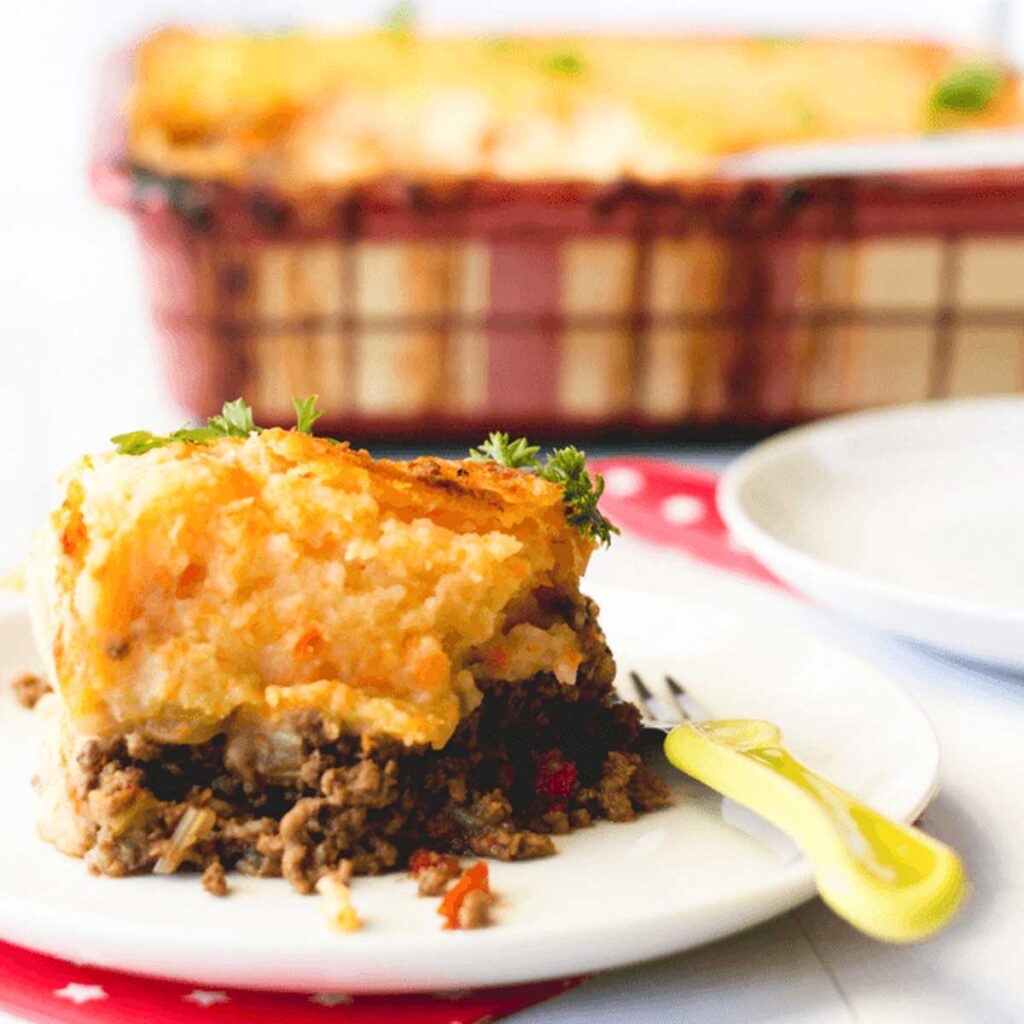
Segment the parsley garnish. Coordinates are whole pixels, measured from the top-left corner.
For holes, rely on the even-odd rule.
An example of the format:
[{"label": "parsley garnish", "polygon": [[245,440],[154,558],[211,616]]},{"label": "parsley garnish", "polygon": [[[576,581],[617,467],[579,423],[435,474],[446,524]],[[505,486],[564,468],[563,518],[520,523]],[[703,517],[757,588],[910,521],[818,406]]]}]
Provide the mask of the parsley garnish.
[{"label": "parsley garnish", "polygon": [[110,441],[116,446],[118,454],[137,455],[180,441],[195,444],[205,444],[222,437],[246,437],[261,430],[253,424],[252,411],[242,397],[230,402],[224,403],[221,413],[209,418],[205,426],[194,427],[187,425],[167,435],[155,435],[148,431],[140,430],[114,436]]},{"label": "parsley garnish", "polygon": [[215,431],[217,436],[247,437],[251,434],[260,432],[261,428],[256,427],[253,421],[252,408],[240,397],[231,402],[227,402],[223,405],[221,414],[208,418],[207,429]]},{"label": "parsley garnish", "polygon": [[540,61],[540,65],[543,70],[566,76],[576,76],[582,74],[586,68],[585,62],[580,55],[573,51],[568,49],[548,55]]},{"label": "parsley garnish", "polygon": [[318,396],[314,395],[305,399],[293,398],[293,405],[295,409],[297,422],[297,430],[301,433],[312,434],[314,422],[322,416],[322,412],[314,409]]},{"label": "parsley garnish", "polygon": [[619,534],[619,529],[598,510],[598,503],[604,489],[604,479],[598,474],[589,474],[585,468],[585,453],[570,445],[569,447],[557,449],[547,456],[546,464],[538,472],[543,478],[563,486],[563,500],[568,520],[586,536],[608,547],[612,533]]},{"label": "parsley garnish", "polygon": [[819,115],[808,102],[802,100],[798,100],[795,105],[795,111],[801,130],[809,132],[813,131],[820,127],[821,119]]},{"label": "parsley garnish", "polygon": [[513,38],[508,36],[495,36],[485,40],[486,46],[493,51],[499,53],[509,53],[514,49],[515,43]]},{"label": "parsley garnish", "polygon": [[399,36],[406,36],[412,34],[416,26],[417,16],[416,6],[408,0],[399,0],[385,15],[382,23],[385,30]]},{"label": "parsley garnish", "polygon": [[508,433],[492,432],[478,449],[470,449],[470,457],[475,461],[492,461],[511,468],[534,469],[540,468],[536,456],[540,450],[540,446],[531,446],[524,437],[510,442]]},{"label": "parsley garnish", "polygon": [[947,112],[966,113],[977,113],[986,109],[1005,78],[1005,74],[998,66],[988,63],[977,63],[961,66],[952,70],[935,86],[929,101],[930,112],[932,116]]},{"label": "parsley garnish", "polygon": [[764,34],[753,37],[749,42],[752,47],[769,52],[775,51],[784,48],[792,42],[792,37],[788,37],[769,34]]},{"label": "parsley garnish", "polygon": [[589,474],[585,467],[585,453],[572,446],[554,450],[547,455],[543,465],[537,458],[540,448],[529,444],[525,437],[510,441],[508,433],[492,432],[478,449],[470,449],[470,458],[476,461],[493,461],[503,466],[534,472],[544,479],[561,486],[563,491],[563,502],[567,520],[585,536],[606,546],[610,544],[611,535],[621,532],[599,511],[598,503],[604,489],[604,479],[598,474]]},{"label": "parsley garnish", "polygon": [[134,431],[112,437],[111,442],[116,445],[118,454],[137,455],[142,454],[156,448],[162,447],[177,441],[200,444],[207,443],[223,435],[218,431],[208,427],[190,427],[186,426],[167,435],[155,435],[148,431]]},{"label": "parsley garnish", "polygon": [[[260,433],[262,429],[254,424],[251,407],[241,398],[223,404],[221,413],[209,418],[205,426],[185,426],[166,435],[157,435],[141,430],[117,435],[111,438],[118,454],[137,455],[177,442],[205,444],[224,437],[244,438]],[[323,414],[315,409],[316,395],[303,399],[293,398],[297,421],[297,431],[311,435],[313,424]]]}]

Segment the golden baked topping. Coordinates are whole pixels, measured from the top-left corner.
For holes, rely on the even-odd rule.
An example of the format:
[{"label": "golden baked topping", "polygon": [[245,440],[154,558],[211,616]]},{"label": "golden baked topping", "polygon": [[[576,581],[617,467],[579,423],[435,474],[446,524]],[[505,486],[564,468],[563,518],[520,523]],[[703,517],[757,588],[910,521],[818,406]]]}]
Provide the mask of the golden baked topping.
[{"label": "golden baked topping", "polygon": [[415,34],[406,6],[401,4],[386,30],[339,37],[297,32],[277,35],[203,34],[179,30],[160,31],[139,46],[130,112],[130,161],[158,173],[293,187],[354,184],[387,178],[609,181],[621,178],[649,181],[684,180],[713,173],[720,157],[761,146],[814,140],[915,135],[935,128],[1020,124],[1020,104],[1014,76],[934,43],[847,39],[527,37],[492,40]]},{"label": "golden baked topping", "polygon": [[569,679],[579,659],[576,635],[551,608],[553,595],[574,595],[594,544],[567,519],[563,488],[538,475],[488,462],[420,458],[411,462],[373,461],[367,453],[299,431],[252,429],[249,435],[169,440],[130,458],[113,452],[84,459],[65,477],[63,502],[37,540],[27,572],[36,628],[67,711],[79,732],[111,735],[133,731],[162,742],[202,742],[221,731],[257,731],[310,708],[347,731],[390,734],[410,743],[443,744],[479,699],[473,669],[499,637],[508,660],[502,677],[525,679],[556,664]]}]

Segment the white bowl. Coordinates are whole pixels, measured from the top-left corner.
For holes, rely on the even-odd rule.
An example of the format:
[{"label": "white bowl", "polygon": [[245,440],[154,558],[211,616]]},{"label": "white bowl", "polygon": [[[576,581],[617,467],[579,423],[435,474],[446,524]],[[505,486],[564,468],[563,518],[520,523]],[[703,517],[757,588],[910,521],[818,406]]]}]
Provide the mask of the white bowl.
[{"label": "white bowl", "polygon": [[841,417],[788,431],[751,449],[728,468],[719,486],[719,508],[735,540],[793,588],[826,605],[878,627],[972,659],[1024,669],[1024,398],[1011,397],[925,403]]}]

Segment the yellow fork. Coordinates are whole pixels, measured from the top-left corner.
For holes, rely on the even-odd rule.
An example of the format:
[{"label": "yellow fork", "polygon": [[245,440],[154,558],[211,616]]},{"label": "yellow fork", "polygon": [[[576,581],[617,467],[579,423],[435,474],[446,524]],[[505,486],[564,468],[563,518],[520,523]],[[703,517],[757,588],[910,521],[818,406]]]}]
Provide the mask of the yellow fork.
[{"label": "yellow fork", "polygon": [[[916,828],[888,819],[805,766],[783,746],[779,728],[764,720],[691,721],[670,729],[663,746],[671,764],[726,797],[749,808],[787,833],[810,858],[819,894],[834,912],[868,935],[890,942],[908,942],[923,939],[943,927],[952,917],[968,889],[961,861],[953,850]],[[672,699],[686,717],[678,698],[683,689],[672,683]],[[651,695],[641,682],[637,689],[645,708]]]}]

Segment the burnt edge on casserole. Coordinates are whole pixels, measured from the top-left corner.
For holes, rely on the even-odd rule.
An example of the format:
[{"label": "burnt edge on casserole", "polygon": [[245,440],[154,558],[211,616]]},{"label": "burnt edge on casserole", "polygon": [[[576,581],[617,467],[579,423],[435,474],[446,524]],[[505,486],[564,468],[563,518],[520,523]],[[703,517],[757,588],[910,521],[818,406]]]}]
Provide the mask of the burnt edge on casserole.
[{"label": "burnt edge on casserole", "polygon": [[668,791],[639,755],[640,719],[635,707],[617,701],[612,684],[616,668],[596,619],[596,604],[578,597],[568,618],[581,639],[583,658],[574,684],[564,684],[548,671],[524,681],[477,680],[484,698],[441,750],[374,736],[327,738],[317,712],[299,712],[275,743],[231,745],[223,735],[196,745],[161,745],[133,734],[119,739],[81,739],[67,761],[64,784],[75,808],[90,870],[107,876],[226,868],[261,877],[284,876],[298,892],[311,892],[318,879],[348,860],[357,875],[404,867],[418,848],[516,861],[555,853],[551,837],[600,820],[625,821],[668,802]]}]

